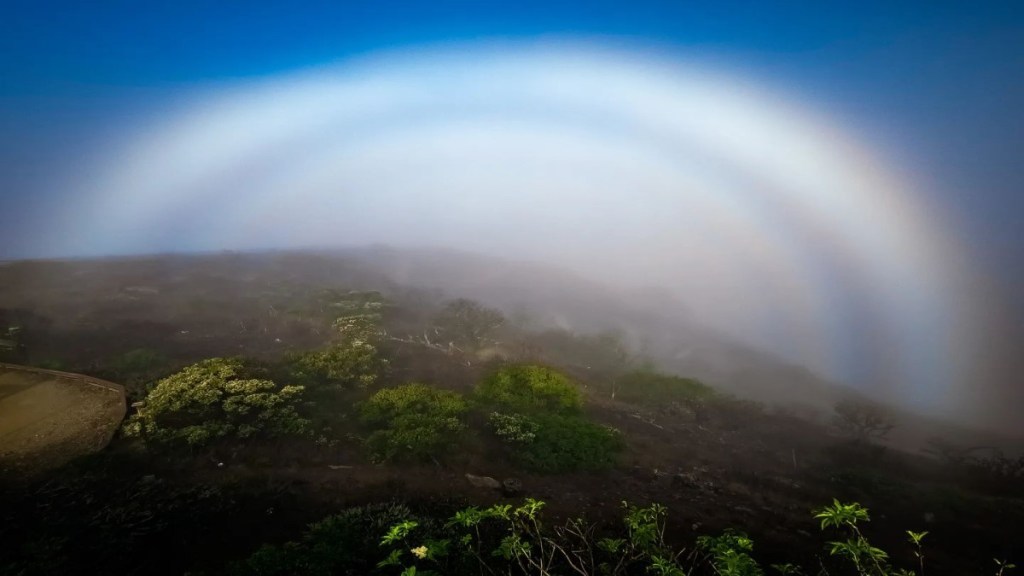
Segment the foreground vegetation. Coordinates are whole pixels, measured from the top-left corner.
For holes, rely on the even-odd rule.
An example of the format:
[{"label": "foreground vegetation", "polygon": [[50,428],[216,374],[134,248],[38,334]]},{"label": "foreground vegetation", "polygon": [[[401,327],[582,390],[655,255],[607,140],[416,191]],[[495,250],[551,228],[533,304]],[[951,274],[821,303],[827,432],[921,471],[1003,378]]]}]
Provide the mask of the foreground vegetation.
[{"label": "foreground vegetation", "polygon": [[[267,576],[363,574],[400,574],[404,576],[450,574],[529,574],[543,576],[574,573],[583,576],[639,574],[682,576],[693,574],[716,574],[720,576],[762,576],[767,571],[754,556],[754,541],[741,531],[728,528],[719,534],[699,536],[690,548],[673,546],[666,538],[667,508],[658,504],[641,507],[623,502],[622,524],[615,531],[580,517],[549,525],[543,514],[545,502],[528,498],[519,505],[497,504],[486,508],[470,507],[459,510],[447,519],[418,516],[402,505],[381,505],[349,509],[312,524],[300,539],[277,546],[265,545],[231,570],[236,576]],[[834,502],[813,514],[830,538],[811,573],[795,563],[772,563],[769,570],[780,575],[819,574],[855,574],[859,576],[921,576],[925,575],[927,531],[905,531],[907,545],[916,561],[909,567],[894,567],[890,554],[870,543],[862,528],[870,519],[868,510],[857,503]],[[996,558],[990,572],[1001,576],[1017,566]]]}]

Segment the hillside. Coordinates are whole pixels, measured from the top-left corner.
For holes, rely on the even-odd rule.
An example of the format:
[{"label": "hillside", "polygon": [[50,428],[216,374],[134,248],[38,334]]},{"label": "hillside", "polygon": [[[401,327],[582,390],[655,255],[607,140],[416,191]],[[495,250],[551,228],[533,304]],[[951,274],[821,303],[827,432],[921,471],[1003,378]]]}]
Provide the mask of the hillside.
[{"label": "hillside", "polygon": [[[1019,460],[989,451],[969,451],[975,438],[953,427],[879,406],[701,327],[659,294],[625,295],[543,267],[462,254],[375,248],[349,251],[242,253],[11,263],[0,267],[0,329],[16,338],[9,360],[91,375],[124,384],[132,407],[117,439],[103,452],[32,476],[4,475],[0,538],[11,543],[0,563],[9,573],[190,573],[311,574],[314,560],[324,574],[398,571],[374,566],[388,553],[377,545],[392,523],[413,518],[435,539],[450,539],[444,520],[466,507],[522,506],[525,498],[542,499],[549,533],[579,515],[591,519],[595,533],[614,534],[624,513],[623,500],[644,509],[666,539],[658,548],[685,546],[688,574],[722,573],[712,550],[697,543],[702,536],[730,539],[728,529],[743,530],[758,548],[726,548],[764,566],[784,562],[842,570],[842,559],[822,551],[827,538],[811,513],[832,501],[859,502],[878,515],[870,531],[871,542],[891,551],[893,565],[909,565],[905,529],[929,531],[929,561],[938,573],[965,573],[992,560],[1020,558],[1020,542],[1002,528],[1023,522]],[[453,552],[443,573],[479,573]],[[853,416],[833,427],[840,398],[853,408]],[[643,573],[650,555],[628,561],[630,573]],[[491,535],[501,511],[484,522]],[[926,457],[921,448],[945,448]],[[926,445],[936,434],[945,445]]]}]

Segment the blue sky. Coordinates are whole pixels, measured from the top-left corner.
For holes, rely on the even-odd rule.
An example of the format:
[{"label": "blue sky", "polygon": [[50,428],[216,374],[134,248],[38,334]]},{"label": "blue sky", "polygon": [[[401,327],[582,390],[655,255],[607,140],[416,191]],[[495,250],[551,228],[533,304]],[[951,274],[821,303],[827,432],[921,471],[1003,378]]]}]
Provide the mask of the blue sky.
[{"label": "blue sky", "polygon": [[51,194],[34,186],[39,176],[52,170],[48,154],[89,144],[89,134],[101,130],[107,118],[186,85],[270,74],[337,61],[356,54],[420,44],[495,38],[596,37],[605,42],[639,43],[698,57],[721,58],[800,92],[890,142],[901,163],[931,173],[942,186],[933,192],[971,224],[963,233],[982,248],[979,256],[999,261],[1008,256],[1023,264],[1018,216],[1024,208],[1022,147],[1024,116],[1018,110],[1024,91],[1024,11],[1019,2],[615,2],[377,2],[15,2],[7,5],[0,27],[0,112],[3,194],[9,202],[26,193]]}]

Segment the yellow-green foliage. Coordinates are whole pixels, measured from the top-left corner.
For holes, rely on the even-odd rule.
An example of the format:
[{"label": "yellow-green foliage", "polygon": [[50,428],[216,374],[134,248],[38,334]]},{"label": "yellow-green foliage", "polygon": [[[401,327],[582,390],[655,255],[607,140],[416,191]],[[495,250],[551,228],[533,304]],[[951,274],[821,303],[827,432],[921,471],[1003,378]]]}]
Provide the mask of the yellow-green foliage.
[{"label": "yellow-green foliage", "polygon": [[581,470],[597,470],[614,465],[615,455],[622,447],[622,439],[618,431],[590,422],[582,413],[582,400],[579,390],[567,376],[550,368],[534,365],[518,365],[502,368],[483,381],[477,388],[476,397],[481,404],[498,409],[490,414],[489,423],[492,430],[508,447],[511,457],[526,468],[536,472],[553,473]]},{"label": "yellow-green foliage", "polygon": [[299,382],[311,387],[326,387],[343,389],[357,387],[365,387],[374,383],[387,363],[379,355],[376,346],[367,341],[347,341],[330,345],[324,349],[296,354],[287,359],[290,376]]},{"label": "yellow-green foliage", "polygon": [[476,396],[481,403],[509,411],[530,413],[537,412],[560,413],[577,413],[582,405],[581,395],[575,384],[566,376],[560,372],[547,367],[535,365],[516,365],[502,368],[484,380],[476,389]]},{"label": "yellow-green foliage", "polygon": [[[471,506],[457,511],[446,520],[393,505],[351,509],[311,525],[302,539],[279,546],[265,546],[236,567],[236,576],[282,576],[294,574],[367,574],[373,570],[372,558],[384,558],[375,565],[382,573],[468,575],[486,574],[533,575],[571,574],[621,576],[640,574],[667,576],[710,574],[721,576],[764,576],[767,572],[754,554],[754,540],[741,531],[729,528],[717,534],[700,535],[690,551],[667,539],[668,509],[657,503],[642,507],[623,502],[622,524],[617,530],[579,517],[558,522],[545,514],[546,502],[527,497],[521,504],[499,503],[486,508]],[[920,576],[941,571],[926,569],[928,532],[905,531],[909,554],[897,555],[912,562],[910,569],[894,566],[895,557],[871,544],[858,525],[868,520],[867,511],[856,502],[845,504],[836,501],[815,514],[824,530],[837,530],[840,539],[827,542],[828,558],[817,558],[815,570],[808,571],[793,563],[770,564],[771,573],[783,575],[824,574],[855,574],[859,576]],[[1016,565],[996,558],[989,573],[1006,576]]]},{"label": "yellow-green foliage", "polygon": [[288,376],[294,381],[306,385],[311,391],[326,390],[336,390],[373,385],[387,365],[387,361],[379,353],[378,345],[382,331],[379,325],[381,315],[375,311],[383,304],[376,301],[360,303],[356,313],[337,318],[334,325],[341,338],[323,349],[293,354],[285,359]]},{"label": "yellow-green foliage", "polygon": [[652,371],[636,371],[625,375],[619,378],[616,388],[616,398],[625,402],[647,404],[677,401],[682,402],[698,402],[710,399],[716,395],[713,389],[697,380],[659,373]]},{"label": "yellow-green foliage", "polygon": [[360,414],[363,422],[375,429],[367,439],[366,443],[375,461],[415,460],[427,460],[441,456],[456,440],[465,427],[462,419],[468,407],[461,395],[455,392],[437,389],[421,384],[413,383],[397,387],[381,389],[360,407]]},{"label": "yellow-green foliage", "polygon": [[297,408],[304,389],[300,386],[279,386],[269,379],[246,378],[243,362],[239,359],[214,358],[202,361],[160,381],[146,397],[144,406],[125,423],[125,435],[139,436],[148,441],[170,444],[204,445],[219,439],[246,439],[261,435],[266,437],[306,433],[310,422],[298,415]]}]

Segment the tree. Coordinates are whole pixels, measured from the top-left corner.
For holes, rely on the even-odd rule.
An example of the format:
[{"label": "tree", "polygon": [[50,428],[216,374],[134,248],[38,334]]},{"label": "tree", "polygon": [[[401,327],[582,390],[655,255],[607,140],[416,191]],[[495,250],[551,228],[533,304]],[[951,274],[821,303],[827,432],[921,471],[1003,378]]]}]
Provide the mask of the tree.
[{"label": "tree", "polygon": [[271,380],[255,378],[239,358],[213,358],[194,364],[159,382],[147,396],[143,405],[125,424],[124,434],[159,443],[200,446],[224,439],[244,440],[258,436],[271,437],[306,433],[311,423],[297,412],[304,388],[300,386],[279,386]]},{"label": "tree", "polygon": [[851,400],[844,400],[837,403],[834,407],[834,425],[842,433],[858,443],[867,443],[884,440],[895,425],[889,416],[883,412],[881,408],[875,405]]},{"label": "tree", "polygon": [[940,437],[933,437],[926,440],[926,445],[921,451],[926,454],[935,458],[944,464],[950,466],[958,467],[969,463],[973,458],[972,454],[978,451],[987,449],[987,447],[979,446],[969,447],[961,446]]},{"label": "tree", "polygon": [[463,346],[477,348],[482,345],[486,337],[505,323],[505,318],[501,311],[486,307],[472,300],[462,298],[449,301],[435,319],[435,324],[441,336],[456,346]]}]

